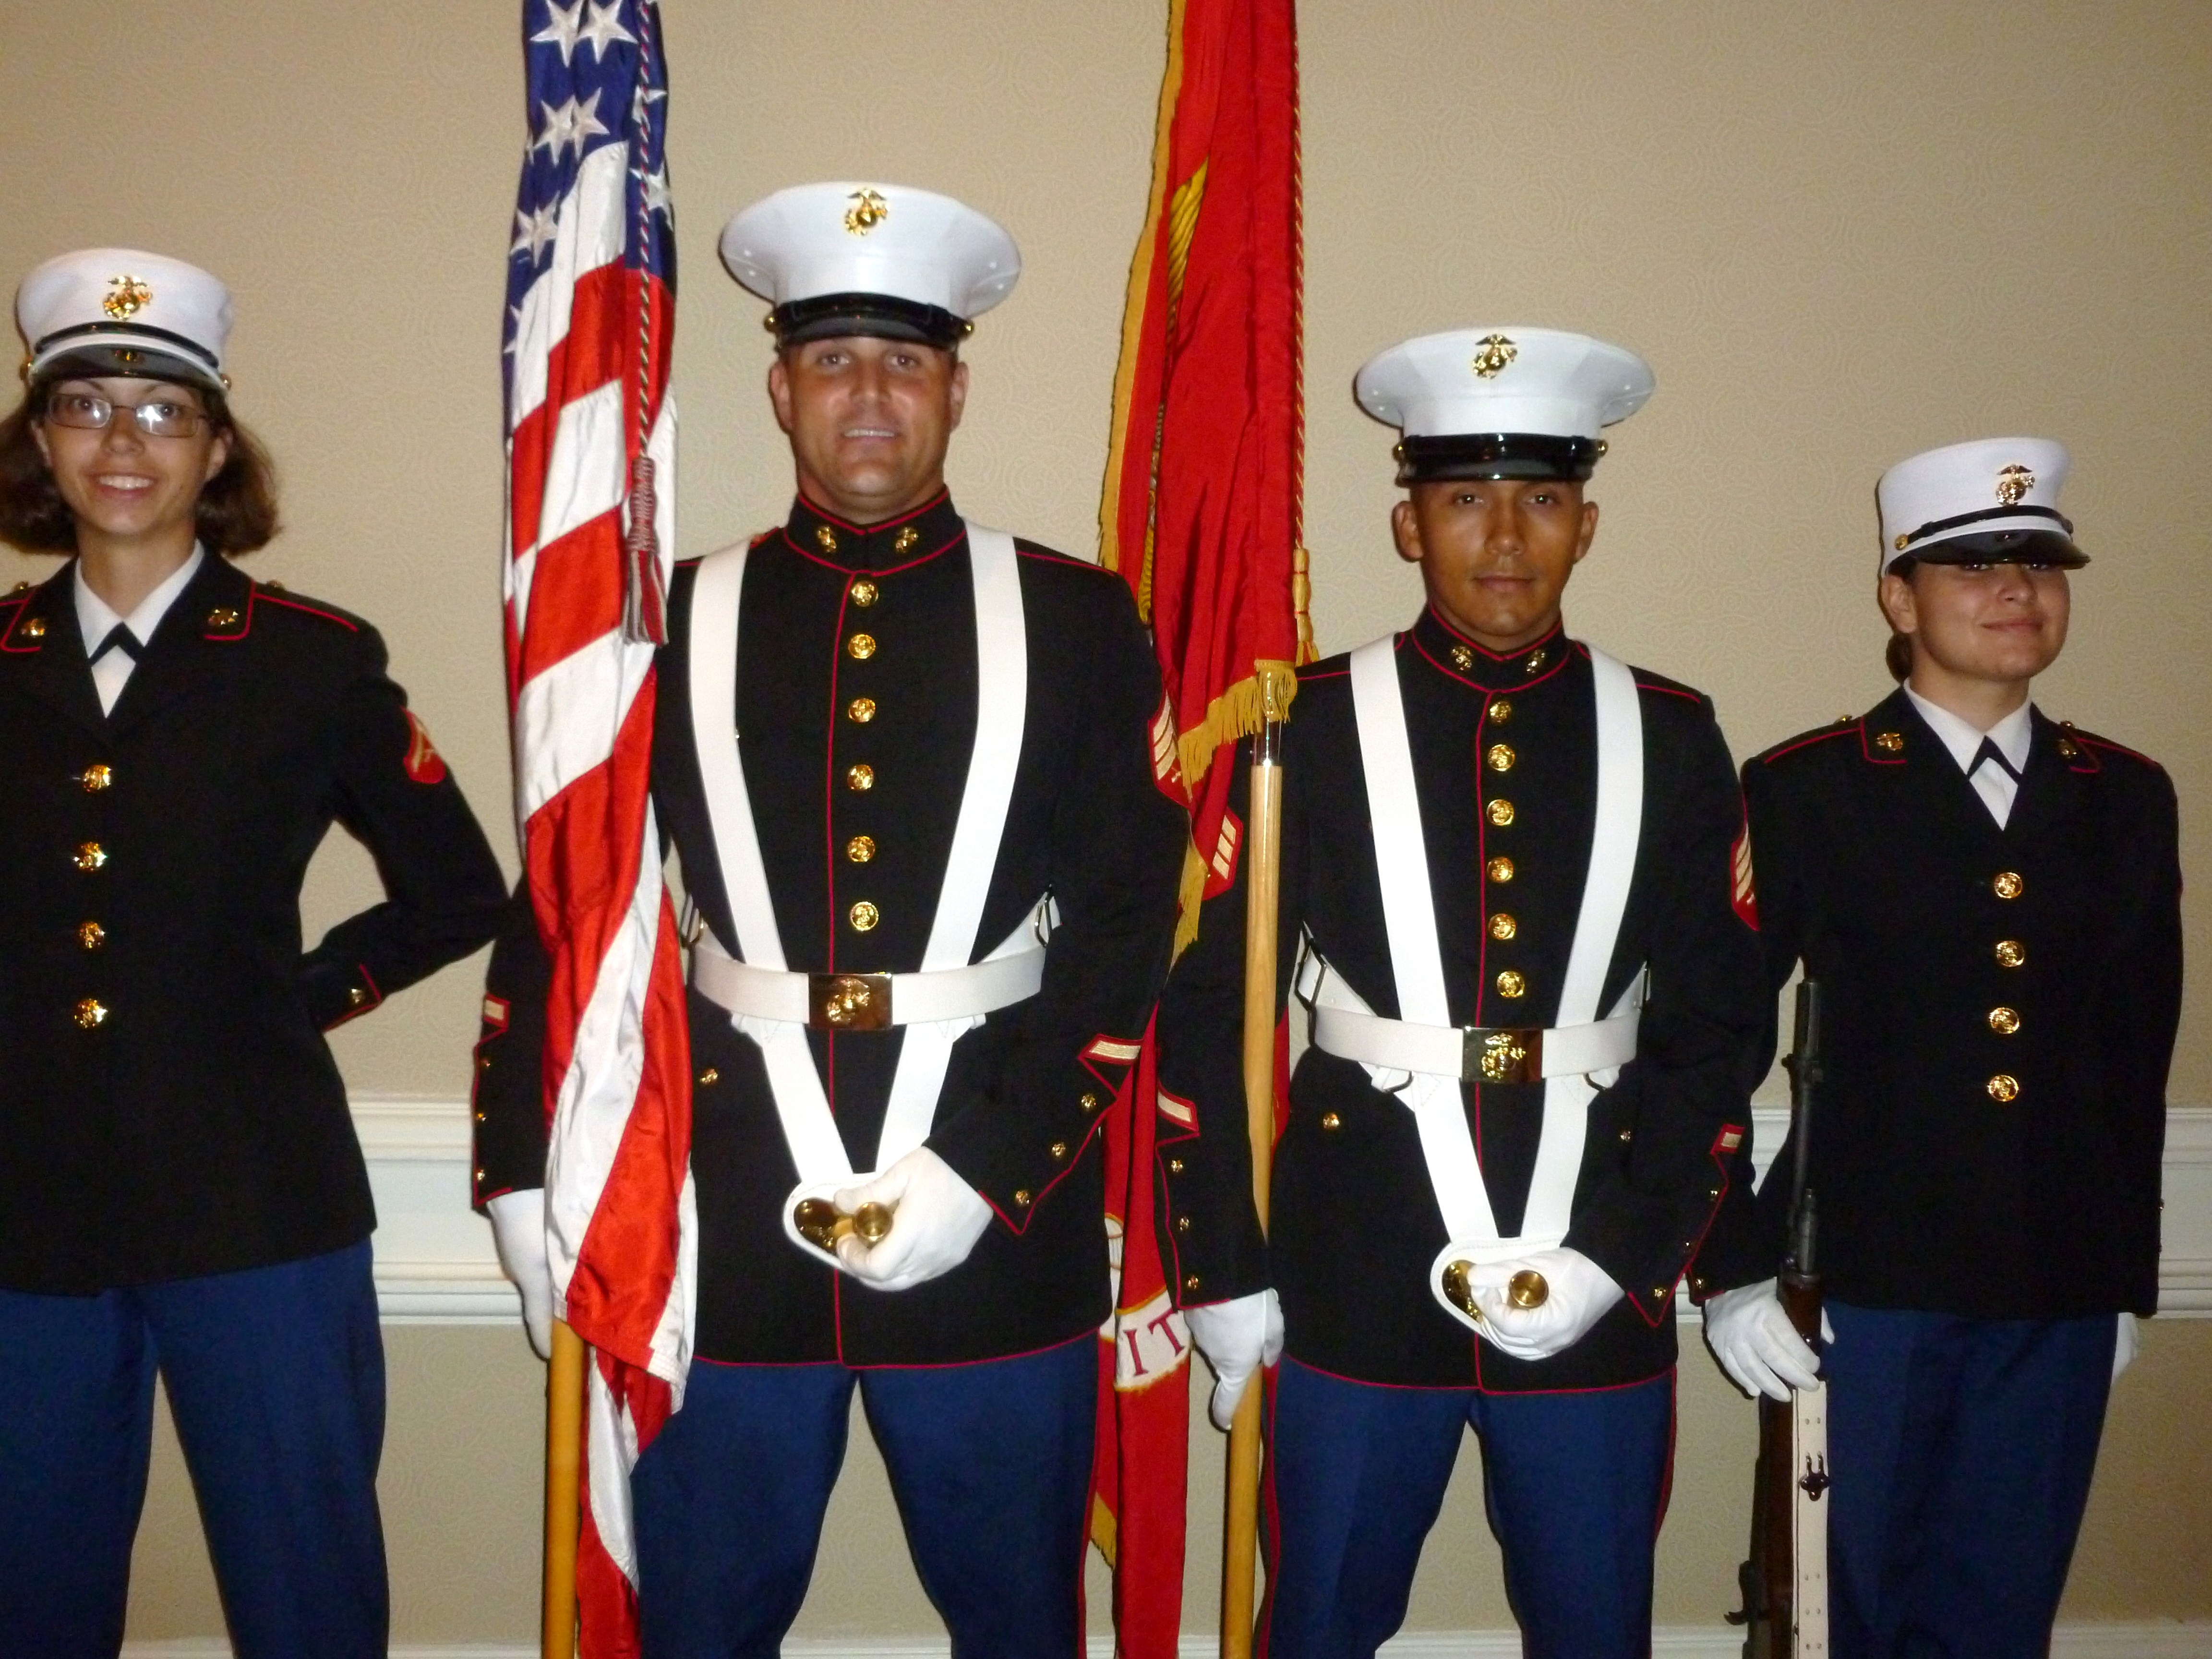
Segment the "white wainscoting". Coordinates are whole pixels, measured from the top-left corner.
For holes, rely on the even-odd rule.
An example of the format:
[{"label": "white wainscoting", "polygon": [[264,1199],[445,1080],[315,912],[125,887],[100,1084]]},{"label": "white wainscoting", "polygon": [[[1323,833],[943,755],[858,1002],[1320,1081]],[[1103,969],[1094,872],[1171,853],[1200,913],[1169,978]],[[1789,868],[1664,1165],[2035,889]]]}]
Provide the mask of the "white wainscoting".
[{"label": "white wainscoting", "polygon": [[[368,1160],[380,1223],[375,1239],[375,1273],[383,1317],[393,1323],[501,1323],[519,1316],[515,1294],[498,1270],[488,1224],[469,1209],[470,1112],[465,1100],[367,1097],[354,1102],[355,1120]],[[2212,1317],[2212,1107],[2175,1107],[2169,1115],[2164,1172],[2165,1210],[2160,1306],[2164,1316]],[[1760,1106],[1754,1111],[1756,1160],[1762,1173],[1786,1129],[1786,1111]],[[1694,1318],[1685,1297],[1678,1311]]]},{"label": "white wainscoting", "polygon": [[[2212,1624],[2159,1621],[2144,1623],[2061,1625],[2051,1650],[2052,1659],[2212,1659]],[[1407,1632],[1383,1645],[1386,1659],[1520,1659],[1522,1644],[1516,1630]],[[945,1638],[889,1638],[875,1639],[788,1639],[781,1644],[784,1659],[949,1659],[950,1644]],[[1739,1659],[1743,1635],[1731,1629],[1675,1626],[1654,1631],[1654,1659]],[[538,1659],[538,1645],[489,1644],[398,1645],[390,1649],[392,1659]],[[221,1640],[125,1643],[122,1659],[231,1659],[231,1648]],[[1212,1659],[1218,1643],[1211,1635],[1183,1634],[1178,1659]],[[1114,1659],[1111,1638],[1093,1637],[1085,1659]]]}]

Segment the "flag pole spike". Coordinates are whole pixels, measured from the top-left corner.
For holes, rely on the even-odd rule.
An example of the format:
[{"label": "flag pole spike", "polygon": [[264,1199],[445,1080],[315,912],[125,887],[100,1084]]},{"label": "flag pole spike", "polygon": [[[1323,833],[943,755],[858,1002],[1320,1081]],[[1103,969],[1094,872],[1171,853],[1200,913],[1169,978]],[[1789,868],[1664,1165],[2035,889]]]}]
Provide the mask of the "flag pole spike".
[{"label": "flag pole spike", "polygon": [[[1263,1234],[1269,1221],[1269,1194],[1276,1108],[1274,1073],[1282,778],[1280,751],[1284,711],[1269,689],[1262,727],[1255,740],[1250,779],[1243,1040],[1243,1065],[1255,1205]],[[1249,1659],[1254,1648],[1255,1571],[1261,1450],[1261,1413],[1263,1384],[1248,1390],[1231,1425],[1224,1528],[1220,1651],[1223,1659]]]},{"label": "flag pole spike", "polygon": [[580,1479],[586,1355],[584,1342],[563,1319],[552,1325],[552,1349],[548,1366],[544,1552],[541,1659],[575,1659],[577,1646],[577,1561],[580,1522]]}]

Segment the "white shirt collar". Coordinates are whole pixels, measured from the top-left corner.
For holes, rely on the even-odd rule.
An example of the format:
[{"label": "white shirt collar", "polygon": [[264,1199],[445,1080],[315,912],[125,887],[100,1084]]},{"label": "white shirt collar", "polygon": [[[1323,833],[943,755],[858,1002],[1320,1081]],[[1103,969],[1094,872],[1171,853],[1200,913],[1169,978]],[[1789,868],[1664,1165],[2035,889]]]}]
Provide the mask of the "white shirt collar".
[{"label": "white shirt collar", "polygon": [[86,652],[89,657],[119,623],[126,626],[142,647],[148,643],[167,611],[193,578],[205,558],[204,545],[196,542],[190,557],[143,600],[128,617],[121,616],[90,588],[79,562],[74,580],[76,607]]},{"label": "white shirt collar", "polygon": [[2025,773],[2033,744],[2032,703],[2025,702],[1984,733],[1958,714],[1920,696],[1908,685],[1904,688],[1914,708],[1953,756],[1962,772],[1971,773],[1985,736],[2017,771]]}]

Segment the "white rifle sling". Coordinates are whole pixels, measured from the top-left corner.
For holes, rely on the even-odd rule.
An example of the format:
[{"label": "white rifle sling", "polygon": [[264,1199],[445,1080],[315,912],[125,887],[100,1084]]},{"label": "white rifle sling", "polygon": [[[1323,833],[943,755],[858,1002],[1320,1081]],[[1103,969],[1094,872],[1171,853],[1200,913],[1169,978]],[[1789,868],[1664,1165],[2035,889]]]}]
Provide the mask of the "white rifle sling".
[{"label": "white rifle sling", "polygon": [[977,718],[965,789],[921,969],[911,975],[815,976],[787,969],[744,774],[735,714],[739,612],[749,545],[732,546],[702,561],[695,583],[690,630],[690,682],[695,744],[715,849],[737,937],[726,945],[707,933],[694,948],[693,985],[731,1013],[733,1025],[761,1048],[780,1122],[803,1189],[852,1184],[854,1176],[806,1038],[819,978],[867,981],[890,998],[890,1022],[905,1032],[875,1156],[878,1170],[922,1144],[930,1132],[954,1042],[990,1012],[1034,995],[1042,983],[1050,902],[1043,901],[980,963],[969,963],[1004,830],[1024,731],[1027,676],[1026,636],[1016,552],[1011,536],[968,526],[976,630]]},{"label": "white rifle sling", "polygon": [[1795,1577],[1793,1604],[1794,1627],[1789,1645],[1777,1650],[1796,1659],[1823,1659],[1828,1652],[1828,1504],[1825,1499],[1830,1483],[1827,1464],[1826,1392],[1825,1382],[1809,1389],[1795,1389],[1791,1395],[1793,1468],[1796,1476],[1792,1507],[1792,1559]]},{"label": "white rifle sling", "polygon": [[1425,845],[1392,638],[1386,636],[1352,653],[1351,680],[1389,947],[1401,1019],[1378,1018],[1340,975],[1317,959],[1300,987],[1315,1006],[1314,1042],[1324,1051],[1363,1062],[1377,1087],[1397,1093],[1414,1116],[1435,1200],[1451,1240],[1498,1260],[1556,1245],[1567,1232],[1586,1139],[1593,1072],[1608,1081],[1634,1054],[1643,979],[1638,975],[1603,1020],[1597,1004],[1619,936],[1640,836],[1644,785],[1641,711],[1631,672],[1612,657],[1591,647],[1598,732],[1598,793],[1590,858],[1555,1027],[1541,1031],[1539,1074],[1546,1080],[1544,1119],[1520,1236],[1501,1239],[1457,1087],[1466,1071],[1468,1032],[1449,1024]]}]

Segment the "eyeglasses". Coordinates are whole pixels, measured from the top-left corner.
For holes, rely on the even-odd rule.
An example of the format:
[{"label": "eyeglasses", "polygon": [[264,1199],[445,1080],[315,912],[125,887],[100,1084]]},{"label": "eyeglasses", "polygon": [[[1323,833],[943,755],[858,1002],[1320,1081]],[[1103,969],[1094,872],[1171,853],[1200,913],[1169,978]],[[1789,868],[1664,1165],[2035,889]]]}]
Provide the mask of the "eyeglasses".
[{"label": "eyeglasses", "polygon": [[100,396],[87,392],[55,392],[48,400],[45,418],[52,424],[80,429],[100,430],[108,428],[118,412],[127,412],[143,435],[161,438],[185,438],[198,433],[209,420],[205,413],[186,403],[173,400],[157,400],[138,404],[117,404]]}]

